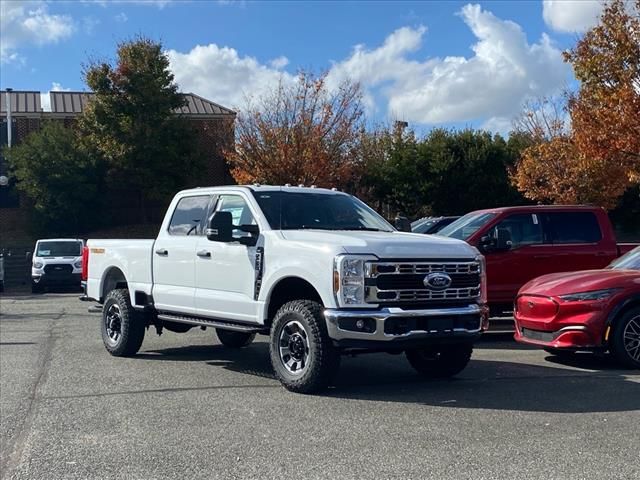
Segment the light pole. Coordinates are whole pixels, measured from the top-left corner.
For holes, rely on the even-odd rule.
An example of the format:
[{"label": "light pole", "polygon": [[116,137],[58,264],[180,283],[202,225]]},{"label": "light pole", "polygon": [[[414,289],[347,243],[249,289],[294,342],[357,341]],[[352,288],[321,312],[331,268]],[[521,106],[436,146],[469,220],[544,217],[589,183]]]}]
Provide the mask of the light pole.
[{"label": "light pole", "polygon": [[6,92],[7,118],[7,124],[8,144],[8,148],[11,148],[12,144],[12,124],[11,119],[12,121],[11,114],[12,114],[11,107],[11,96],[12,88],[6,88]]}]

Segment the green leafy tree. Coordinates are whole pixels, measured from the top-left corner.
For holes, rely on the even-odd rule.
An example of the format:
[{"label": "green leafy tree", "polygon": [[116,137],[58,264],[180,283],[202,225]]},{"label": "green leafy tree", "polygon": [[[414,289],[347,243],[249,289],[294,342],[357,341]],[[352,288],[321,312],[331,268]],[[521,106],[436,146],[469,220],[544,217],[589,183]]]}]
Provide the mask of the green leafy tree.
[{"label": "green leafy tree", "polygon": [[363,142],[367,168],[362,183],[366,188],[365,197],[374,204],[389,217],[401,212],[409,216],[461,214],[477,209],[524,203],[524,199],[510,183],[509,172],[514,166],[521,150],[530,144],[530,139],[524,135],[517,135],[507,141],[500,136],[481,131],[468,130],[456,131],[434,129],[425,138],[418,140],[412,132],[397,126],[393,129],[366,134],[367,139]]},{"label": "green leafy tree", "polygon": [[100,201],[104,171],[104,166],[99,158],[93,157],[78,147],[73,130],[64,127],[61,122],[51,121],[43,124],[42,129],[31,134],[20,144],[4,151],[13,176],[17,179],[17,186],[29,199],[33,204],[33,215],[31,219],[35,233],[46,232],[50,234],[74,235],[83,233],[100,222]]},{"label": "green leafy tree", "polygon": [[176,114],[176,110],[185,105],[185,99],[178,91],[169,67],[169,61],[160,44],[144,37],[118,44],[115,66],[105,62],[91,64],[84,71],[85,82],[95,94],[87,109],[78,121],[83,144],[90,148],[94,148],[106,159],[108,166],[108,182],[110,186],[138,192],[141,221],[147,221],[146,205],[149,200],[165,200],[178,189],[184,187],[196,174],[202,162],[195,133],[185,119]]}]

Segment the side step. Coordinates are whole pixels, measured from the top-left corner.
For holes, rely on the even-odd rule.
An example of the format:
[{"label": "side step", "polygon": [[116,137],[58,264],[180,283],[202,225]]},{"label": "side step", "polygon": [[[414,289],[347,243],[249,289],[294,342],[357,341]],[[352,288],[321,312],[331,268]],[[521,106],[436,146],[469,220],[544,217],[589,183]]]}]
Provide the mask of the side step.
[{"label": "side step", "polygon": [[180,315],[165,313],[159,313],[157,316],[158,319],[168,321],[217,328],[240,332],[247,333],[260,333],[266,331],[266,328],[262,326],[256,326],[238,323],[199,317],[195,317]]}]

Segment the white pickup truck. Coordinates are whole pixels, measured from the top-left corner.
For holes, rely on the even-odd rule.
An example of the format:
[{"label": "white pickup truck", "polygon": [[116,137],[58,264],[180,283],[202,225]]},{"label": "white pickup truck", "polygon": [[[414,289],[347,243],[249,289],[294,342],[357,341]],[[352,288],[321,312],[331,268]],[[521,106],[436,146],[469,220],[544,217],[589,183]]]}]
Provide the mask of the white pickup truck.
[{"label": "white pickup truck", "polygon": [[156,240],[89,240],[83,255],[85,298],[102,304],[102,336],[106,349],[114,356],[134,355],[140,349],[147,326],[153,325],[160,334],[163,328],[175,332],[184,332],[195,326],[215,328],[221,344],[234,348],[248,346],[257,334],[270,335],[270,357],[276,376],[289,391],[312,392],[324,388],[337,371],[342,353],[386,352],[405,353],[412,367],[427,377],[449,377],[463,370],[471,358],[472,344],[487,326],[486,293],[484,259],[476,249],[458,240],[400,232],[357,198],[334,190],[300,187],[255,186],[204,187],[179,192],[172,200]]}]

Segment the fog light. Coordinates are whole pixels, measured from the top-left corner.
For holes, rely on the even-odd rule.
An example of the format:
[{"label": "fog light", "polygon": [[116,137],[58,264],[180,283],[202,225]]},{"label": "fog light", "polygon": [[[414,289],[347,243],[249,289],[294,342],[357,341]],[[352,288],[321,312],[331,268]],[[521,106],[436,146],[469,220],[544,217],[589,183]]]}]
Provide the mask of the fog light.
[{"label": "fog light", "polygon": [[361,320],[357,320],[356,325],[357,328],[361,330],[365,327],[365,323],[364,320],[360,319]]}]

